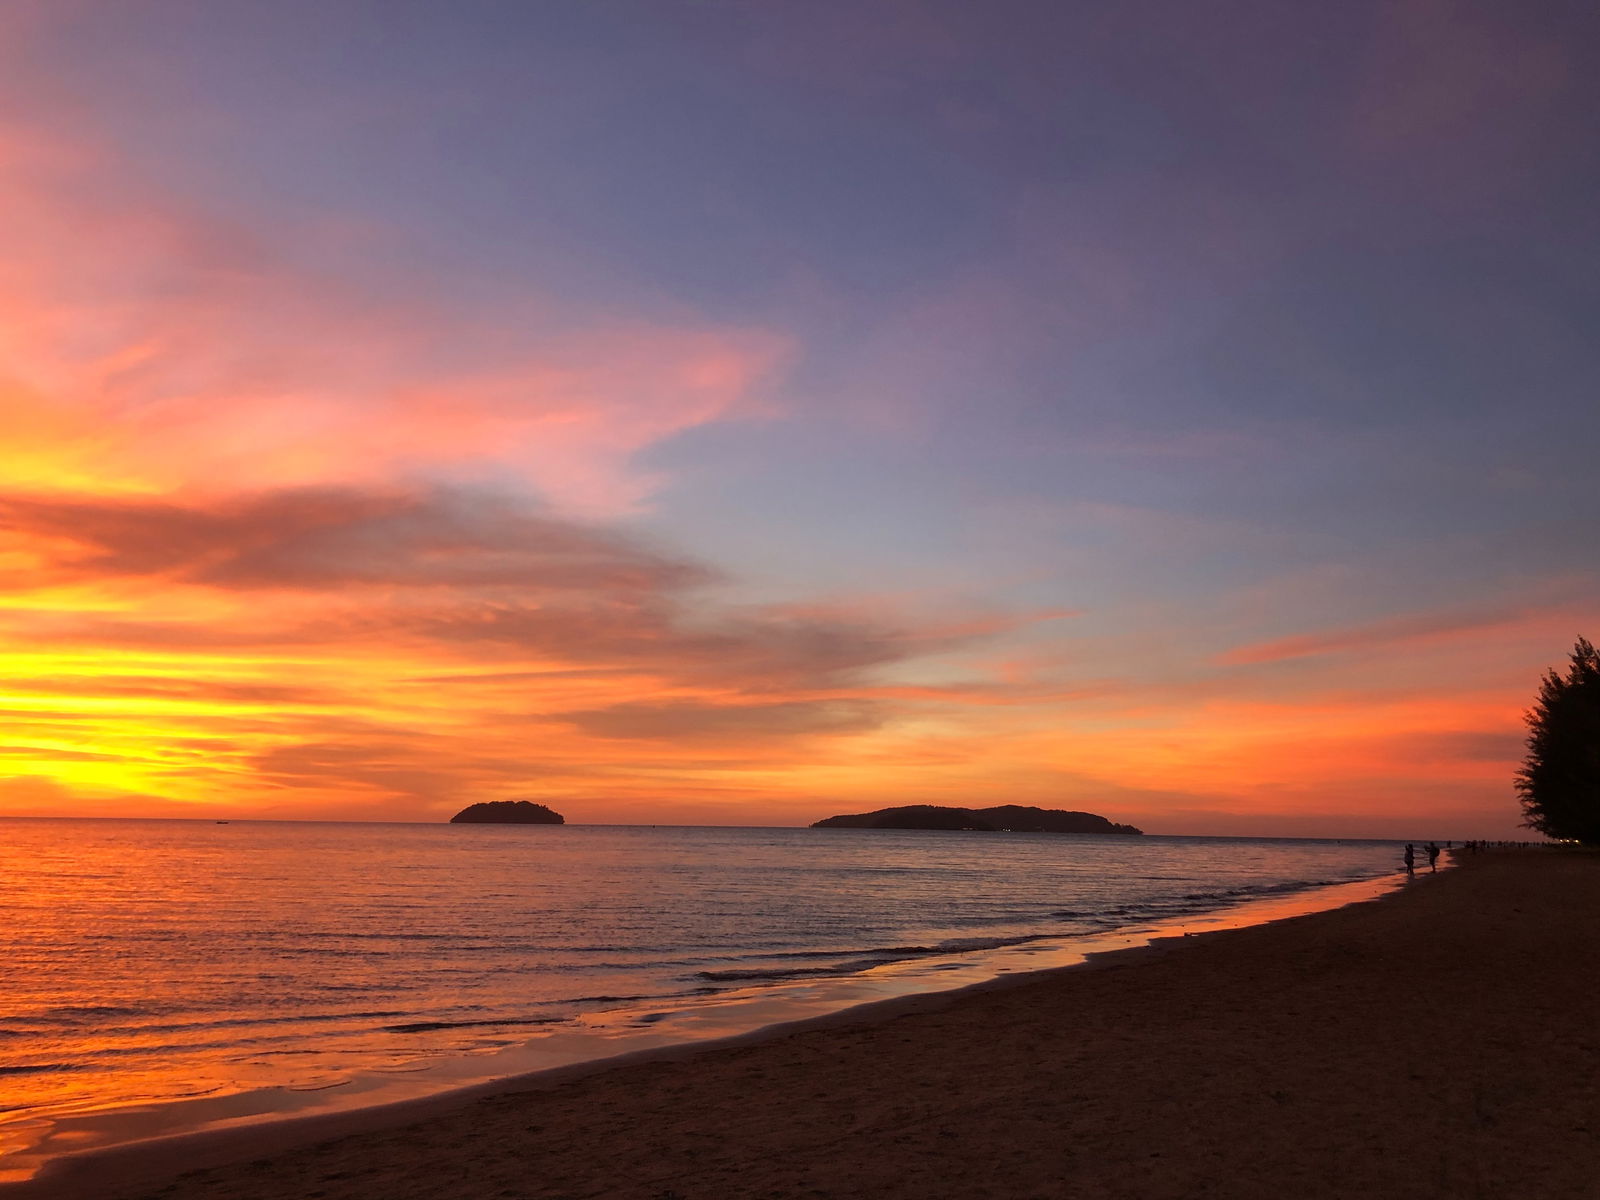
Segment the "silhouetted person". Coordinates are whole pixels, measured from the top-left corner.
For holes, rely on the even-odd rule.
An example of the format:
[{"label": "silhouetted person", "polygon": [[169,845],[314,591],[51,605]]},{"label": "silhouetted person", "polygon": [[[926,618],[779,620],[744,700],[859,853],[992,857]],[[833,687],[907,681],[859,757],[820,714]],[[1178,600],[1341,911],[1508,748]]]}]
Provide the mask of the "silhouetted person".
[{"label": "silhouetted person", "polygon": [[1403,853],[1403,859],[1405,867],[1408,873],[1414,871],[1415,855],[1414,847],[1411,843],[1407,843]]},{"label": "silhouetted person", "polygon": [[1429,862],[1430,870],[1436,870],[1436,865],[1440,852],[1440,848],[1435,844],[1431,842],[1425,847]]}]

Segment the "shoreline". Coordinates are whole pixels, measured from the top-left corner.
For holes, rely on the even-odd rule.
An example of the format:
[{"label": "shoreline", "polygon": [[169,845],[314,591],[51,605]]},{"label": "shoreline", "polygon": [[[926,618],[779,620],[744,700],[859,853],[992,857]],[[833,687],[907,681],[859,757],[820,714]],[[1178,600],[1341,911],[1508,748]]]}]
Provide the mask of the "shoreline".
[{"label": "shoreline", "polygon": [[[449,1116],[479,1102],[511,1094],[543,1092],[599,1075],[768,1043],[810,1032],[892,1021],[907,1015],[938,1010],[988,992],[1034,986],[1059,975],[1126,965],[1172,945],[1332,912],[1381,899],[1430,877],[1426,871],[1409,880],[1399,872],[1276,896],[1252,898],[1221,908],[1089,935],[1049,940],[941,961],[924,961],[843,977],[722,996],[715,1005],[684,1003],[665,1014],[683,1019],[663,1030],[594,1030],[602,1037],[575,1036],[565,1045],[538,1038],[501,1055],[455,1061],[465,1071],[477,1063],[490,1066],[465,1083],[425,1082],[420,1089],[403,1080],[375,1101],[360,1098],[385,1082],[377,1076],[342,1094],[314,1093],[305,1109],[259,1092],[238,1093],[204,1102],[218,1117],[206,1124],[161,1128],[173,1105],[95,1113],[61,1134],[68,1143],[129,1122],[108,1144],[85,1146],[41,1157],[36,1175],[0,1184],[0,1200],[38,1200],[109,1195],[107,1188],[137,1179],[160,1183],[182,1168],[226,1164],[294,1150],[328,1139],[371,1133]],[[544,1059],[543,1065],[507,1071],[506,1063]]]},{"label": "shoreline", "polygon": [[[24,1180],[47,1158],[223,1125],[399,1101],[674,1040],[715,1038],[915,990],[947,990],[987,975],[992,950],[1015,972],[1074,961],[1116,922],[1115,945],[1144,922],[1195,919],[1288,889],[1311,896],[1324,881],[1394,871],[1395,844],[1294,839],[969,835],[930,831],[569,829],[592,843],[583,854],[540,838],[471,837],[470,870],[508,883],[524,878],[530,854],[571,880],[539,901],[537,920],[551,923],[553,957],[517,934],[520,885],[493,888],[484,925],[457,877],[433,873],[425,919],[440,942],[385,941],[385,918],[323,921],[311,943],[282,935],[300,927],[303,889],[339,877],[354,896],[376,895],[352,865],[349,834],[283,832],[308,823],[259,822],[200,834],[121,830],[122,821],[68,820],[94,829],[93,850],[135,887],[155,851],[174,879],[193,843],[232,848],[260,889],[228,889],[231,918],[218,925],[202,895],[173,910],[191,950],[176,956],[139,936],[139,922],[109,882],[66,905],[38,1003],[22,1003],[0,1075],[17,1069],[0,1114],[0,1182]],[[617,932],[633,885],[616,874],[616,863],[676,862],[684,856],[717,873],[749,856],[776,872],[751,903],[707,908],[695,890],[663,892],[657,930]],[[443,862],[460,851],[460,829],[433,825],[395,828],[392,851],[407,861]],[[597,887],[599,924],[562,910]],[[114,945],[121,963],[104,982],[90,948]],[[499,930],[481,944],[460,942],[460,929]],[[257,982],[261,955],[274,962],[272,984]],[[562,929],[588,930],[565,954]],[[806,886],[793,888],[781,876],[799,866]],[[434,961],[449,963],[443,977],[422,978]],[[48,847],[56,835],[21,842]],[[672,929],[692,931],[681,948]]]},{"label": "shoreline", "polygon": [[610,1063],[432,1111],[389,1112],[382,1124],[288,1142],[281,1126],[263,1126],[214,1164],[196,1142],[144,1160],[93,1157],[3,1195],[61,1200],[266,1200],[315,1195],[328,1200],[500,1200],[504,1197],[880,1197],[891,1200],[946,1196],[1230,1197],[1590,1196],[1600,1160],[1600,1042],[1592,1017],[1600,944],[1583,935],[1600,913],[1600,855],[1527,850],[1456,856],[1461,864],[1379,900],[1151,947],[954,996],[926,997],[717,1047],[693,1046],[627,1064]]}]

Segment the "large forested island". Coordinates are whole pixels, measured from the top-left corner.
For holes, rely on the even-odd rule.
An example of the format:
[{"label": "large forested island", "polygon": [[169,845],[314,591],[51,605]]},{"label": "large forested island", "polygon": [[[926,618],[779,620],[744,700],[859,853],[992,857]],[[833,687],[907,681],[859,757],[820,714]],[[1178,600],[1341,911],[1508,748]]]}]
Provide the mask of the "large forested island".
[{"label": "large forested island", "polygon": [[1102,816],[1086,812],[1045,809],[1031,806],[1003,805],[976,809],[927,805],[911,805],[887,808],[866,813],[833,816],[814,823],[811,828],[847,828],[912,829],[1141,835],[1143,831],[1133,826],[1115,823]]},{"label": "large forested island", "polygon": [[560,825],[564,824],[564,816],[544,805],[524,800],[483,802],[471,805],[451,818],[449,823],[498,823]]}]

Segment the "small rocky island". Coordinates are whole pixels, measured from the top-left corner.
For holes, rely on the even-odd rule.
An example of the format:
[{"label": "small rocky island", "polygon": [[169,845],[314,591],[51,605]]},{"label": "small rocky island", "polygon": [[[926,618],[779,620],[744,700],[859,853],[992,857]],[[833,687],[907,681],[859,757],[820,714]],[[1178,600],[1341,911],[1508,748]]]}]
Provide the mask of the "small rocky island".
[{"label": "small rocky island", "polygon": [[1086,812],[1045,809],[1031,806],[1003,805],[976,809],[927,805],[910,805],[882,809],[867,813],[833,816],[814,823],[811,828],[929,829],[935,830],[1029,832],[1140,835],[1144,832],[1134,826],[1114,823],[1102,816]]},{"label": "small rocky island", "polygon": [[497,823],[563,825],[565,817],[544,805],[525,800],[484,802],[472,804],[451,818],[449,823]]}]

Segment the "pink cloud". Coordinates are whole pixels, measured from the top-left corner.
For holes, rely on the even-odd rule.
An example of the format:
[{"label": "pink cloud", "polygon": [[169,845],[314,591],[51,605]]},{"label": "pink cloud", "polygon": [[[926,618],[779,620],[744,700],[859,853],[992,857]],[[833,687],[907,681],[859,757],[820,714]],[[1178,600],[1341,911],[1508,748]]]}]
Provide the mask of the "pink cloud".
[{"label": "pink cloud", "polygon": [[[652,444],[709,422],[765,414],[758,389],[788,353],[785,339],[768,331],[569,311],[541,294],[446,301],[432,278],[401,274],[365,285],[305,263],[339,260],[352,231],[336,224],[266,233],[194,211],[138,181],[107,151],[45,140],[31,131],[0,128],[0,217],[9,235],[0,270],[0,437],[19,450],[1,470],[11,481],[37,487],[87,480],[135,491],[283,486],[492,474],[563,507],[599,514],[644,504],[659,480],[635,467],[635,455]],[[383,231],[356,233],[382,249]]]}]

